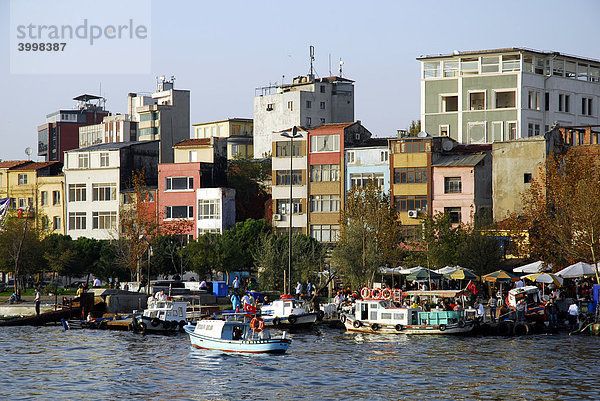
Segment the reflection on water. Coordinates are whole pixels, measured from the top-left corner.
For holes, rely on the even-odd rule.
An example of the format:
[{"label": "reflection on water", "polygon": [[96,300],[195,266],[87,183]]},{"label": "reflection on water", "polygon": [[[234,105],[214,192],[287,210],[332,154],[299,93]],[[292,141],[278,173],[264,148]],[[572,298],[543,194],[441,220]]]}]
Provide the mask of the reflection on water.
[{"label": "reflection on water", "polygon": [[231,355],[191,348],[187,336],[141,336],[126,332],[83,330],[65,331],[59,326],[37,328],[1,328],[0,333],[0,349],[4,363],[2,392],[14,399],[172,399],[191,400],[278,399],[433,399],[600,399],[597,372],[600,337],[554,336],[544,335],[513,338],[487,337],[483,338],[426,336],[347,334],[338,330],[324,329],[319,333],[293,334],[294,341],[287,354],[278,356],[258,355]]}]

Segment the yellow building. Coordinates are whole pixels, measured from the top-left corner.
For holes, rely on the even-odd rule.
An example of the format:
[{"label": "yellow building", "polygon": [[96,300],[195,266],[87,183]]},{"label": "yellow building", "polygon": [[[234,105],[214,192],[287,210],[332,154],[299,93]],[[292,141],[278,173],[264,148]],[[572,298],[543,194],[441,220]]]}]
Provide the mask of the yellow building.
[{"label": "yellow building", "polygon": [[198,139],[215,138],[213,137],[224,138],[228,138],[227,143],[227,159],[229,160],[235,157],[253,157],[253,119],[233,118],[224,120],[209,122],[205,123],[193,124],[194,130],[194,138]]}]

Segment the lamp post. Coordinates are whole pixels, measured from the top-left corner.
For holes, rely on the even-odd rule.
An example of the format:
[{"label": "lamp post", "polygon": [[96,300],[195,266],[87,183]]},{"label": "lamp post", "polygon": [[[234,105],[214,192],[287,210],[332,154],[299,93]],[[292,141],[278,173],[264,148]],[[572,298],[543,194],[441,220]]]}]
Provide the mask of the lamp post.
[{"label": "lamp post", "polygon": [[[294,151],[293,144],[293,138],[301,138],[302,134],[298,133],[297,127],[294,126],[291,133],[287,132],[284,132],[280,135],[290,139],[290,162],[289,179],[290,183],[289,210],[289,237],[288,241],[289,245],[288,260],[288,284],[287,286],[290,293],[291,293],[291,281],[292,259],[292,227],[293,205],[293,184],[292,180],[293,174],[292,175],[293,167],[293,155]],[[285,288],[285,277],[284,280],[284,293],[286,293]]]},{"label": "lamp post", "polygon": [[147,294],[150,295],[150,266],[152,250],[152,246],[150,242],[146,236],[145,235],[141,235],[140,237],[143,241],[147,243],[148,247],[148,256],[147,277]]}]

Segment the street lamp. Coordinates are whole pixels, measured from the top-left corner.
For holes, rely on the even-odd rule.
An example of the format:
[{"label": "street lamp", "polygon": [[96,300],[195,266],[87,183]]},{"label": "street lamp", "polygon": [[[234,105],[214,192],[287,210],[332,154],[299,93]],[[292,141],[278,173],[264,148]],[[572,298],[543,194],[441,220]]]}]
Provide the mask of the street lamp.
[{"label": "street lamp", "polygon": [[150,295],[150,266],[152,251],[152,246],[150,242],[146,236],[145,235],[141,235],[140,237],[143,241],[147,243],[148,247],[148,256],[147,277],[147,294]]},{"label": "street lamp", "polygon": [[[302,138],[302,134],[298,133],[298,130],[296,126],[294,126],[291,133],[287,132],[284,132],[280,135],[290,139],[290,162],[289,179],[290,183],[289,210],[289,236],[288,243],[289,241],[288,264],[288,289],[291,294],[291,281],[292,259],[292,227],[293,205],[293,184],[292,180],[293,162],[293,152],[294,154],[293,139],[296,138]],[[284,288],[285,286],[285,277],[284,279]],[[285,288],[284,289],[284,293],[286,293]]]}]

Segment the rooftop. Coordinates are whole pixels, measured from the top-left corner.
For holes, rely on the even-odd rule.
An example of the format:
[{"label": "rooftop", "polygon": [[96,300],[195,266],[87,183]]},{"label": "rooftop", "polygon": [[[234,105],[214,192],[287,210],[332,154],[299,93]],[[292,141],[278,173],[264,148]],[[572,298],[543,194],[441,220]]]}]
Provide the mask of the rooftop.
[{"label": "rooftop", "polygon": [[159,143],[158,139],[153,141],[138,141],[118,142],[104,143],[83,148],[69,150],[68,152],[96,151],[101,150],[117,150],[137,145],[151,143]]},{"label": "rooftop", "polygon": [[20,165],[31,163],[33,163],[30,161],[22,160],[20,161],[0,161],[0,168],[5,169],[10,169]]},{"label": "rooftop", "polygon": [[192,126],[199,126],[203,125],[220,123],[227,122],[236,122],[253,123],[253,119],[249,118],[239,118],[235,117],[237,118],[230,118],[222,120],[207,122],[192,124]]},{"label": "rooftop", "polygon": [[211,144],[211,142],[212,138],[190,138],[192,139],[187,139],[180,142],[172,146],[175,147],[188,147],[207,146]]},{"label": "rooftop", "polygon": [[46,162],[31,162],[22,164],[12,168],[10,169],[12,170],[27,171],[39,170],[49,166],[57,165],[55,166],[61,167],[63,163],[58,161],[48,161]]},{"label": "rooftop", "polygon": [[481,153],[474,154],[460,154],[444,155],[439,158],[434,162],[433,161],[432,166],[439,167],[471,167],[475,166],[481,162],[486,156],[485,154]]},{"label": "rooftop", "polygon": [[558,56],[591,62],[600,63],[600,60],[562,53],[555,51],[543,51],[521,47],[512,47],[508,48],[504,48],[480,50],[460,51],[455,51],[451,53],[432,55],[420,55],[417,60],[435,59],[444,58],[451,58],[461,56],[488,54],[507,53],[524,52],[537,54],[547,56]]}]

